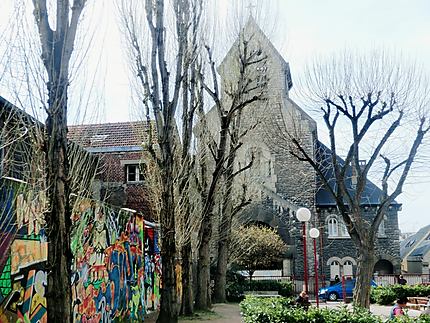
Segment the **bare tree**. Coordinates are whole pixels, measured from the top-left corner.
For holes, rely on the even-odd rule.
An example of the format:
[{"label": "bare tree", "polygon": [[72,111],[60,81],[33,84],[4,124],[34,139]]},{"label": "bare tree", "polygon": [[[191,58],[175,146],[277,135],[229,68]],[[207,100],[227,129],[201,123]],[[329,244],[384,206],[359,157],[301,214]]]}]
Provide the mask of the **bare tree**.
[{"label": "bare tree", "polygon": [[220,193],[222,195],[221,202],[221,210],[219,215],[218,228],[216,267],[214,291],[214,301],[220,303],[226,303],[226,279],[229,260],[230,246],[231,238],[232,234],[233,218],[239,214],[244,208],[250,204],[252,200],[247,194],[248,186],[246,182],[239,183],[238,176],[243,172],[251,168],[254,161],[254,156],[252,155],[250,160],[243,166],[237,162],[237,151],[243,144],[242,140],[251,129],[252,127],[242,131],[240,124],[241,116],[240,112],[237,117],[233,120],[229,134],[229,152],[224,173],[223,172],[222,184],[223,188]]},{"label": "bare tree", "polygon": [[[358,259],[357,280],[354,296],[354,304],[369,308],[370,283],[376,261],[375,242],[379,226],[389,207],[401,193],[430,128],[428,112],[428,98],[427,83],[415,67],[406,67],[384,53],[373,53],[369,58],[345,54],[326,63],[317,62],[309,67],[306,74],[303,93],[321,108],[323,120],[328,131],[329,147],[317,143],[313,155],[305,146],[300,133],[300,127],[287,126],[285,119],[282,134],[286,149],[300,160],[312,166],[323,185],[334,201],[347,227],[348,232],[358,249]],[[372,176],[380,180],[382,191],[379,197],[379,204],[375,207],[374,216],[370,218],[365,216],[363,206],[369,203],[366,196],[366,188]],[[339,157],[343,146],[347,148],[344,160]],[[362,159],[367,159],[367,163],[363,164]]]},{"label": "bare tree", "polygon": [[86,0],[74,0],[71,6],[69,0],[56,0],[56,10],[53,16],[55,25],[53,28],[46,0],[33,0],[35,21],[39,32],[41,52],[41,57],[48,78],[46,82],[48,97],[46,108],[47,117],[45,127],[45,136],[44,149],[46,156],[46,176],[48,192],[49,210],[46,216],[48,238],[50,242],[48,249],[48,271],[49,269],[47,292],[48,320],[54,322],[64,321],[68,322],[72,321],[71,311],[70,266],[72,255],[70,249],[70,234],[71,222],[69,197],[70,193],[69,164],[67,152],[67,116],[68,106],[69,66],[72,55],[80,17],[85,5]]},{"label": "bare tree", "polygon": [[[264,87],[256,82],[253,68],[266,59],[261,50],[256,44],[251,45],[252,33],[242,31],[235,45],[236,63],[229,66],[233,79],[225,82],[224,93],[225,97],[221,98],[219,84],[211,49],[207,46],[212,86],[208,86],[203,80],[203,86],[214,102],[215,106],[213,112],[208,117],[212,116],[217,134],[211,137],[207,145],[214,162],[203,159],[200,167],[203,171],[201,188],[203,204],[201,219],[201,225],[198,237],[197,291],[196,300],[196,307],[202,309],[209,308],[211,304],[210,285],[210,243],[213,229],[214,205],[219,183],[228,168],[227,177],[234,178],[233,167],[235,156],[242,143],[233,135],[230,147],[229,146],[229,131],[242,131],[238,124],[236,130],[232,128],[236,122],[240,124],[240,115],[246,108],[255,102],[264,100]],[[243,169],[237,170],[238,174],[251,166],[247,165]],[[239,132],[236,137],[246,135]],[[208,167],[213,164],[212,170]]]},{"label": "bare tree", "polygon": [[[180,144],[175,118],[180,97],[183,77],[188,74],[186,63],[187,42],[189,35],[190,0],[175,0],[171,2],[174,15],[174,27],[175,32],[171,34],[166,32],[167,18],[166,12],[170,8],[165,8],[165,1],[161,0],[152,1],[147,0],[144,5],[130,1],[123,1],[120,5],[122,23],[126,35],[134,65],[134,70],[139,79],[142,102],[145,108],[148,121],[152,114],[155,119],[156,132],[158,148],[154,148],[153,141],[149,141],[148,149],[157,163],[160,171],[161,195],[160,223],[161,239],[162,276],[161,303],[158,322],[176,322],[178,314],[177,303],[175,266],[177,254],[177,250],[175,241],[176,235],[174,188],[176,171],[175,166],[175,150]],[[170,52],[166,47],[169,40],[174,42],[175,50],[174,68],[170,70],[168,65]],[[145,55],[144,49],[147,45],[139,28],[143,28],[150,35],[149,44],[149,56]],[[143,26],[140,22],[140,14],[146,16],[146,21]],[[190,131],[186,130],[187,136]]]}]

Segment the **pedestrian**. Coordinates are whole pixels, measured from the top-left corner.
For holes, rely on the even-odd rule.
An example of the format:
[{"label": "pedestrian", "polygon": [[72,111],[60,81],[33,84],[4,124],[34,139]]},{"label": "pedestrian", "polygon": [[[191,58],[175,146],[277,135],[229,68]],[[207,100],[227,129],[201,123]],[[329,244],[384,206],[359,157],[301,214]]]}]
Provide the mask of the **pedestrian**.
[{"label": "pedestrian", "polygon": [[305,309],[306,311],[310,305],[309,298],[309,297],[306,292],[306,291],[303,290],[296,299],[295,301],[296,305]]},{"label": "pedestrian", "polygon": [[404,314],[403,308],[405,308],[408,301],[407,297],[400,297],[396,302],[396,303],[391,310],[390,314],[390,318],[393,319],[396,317],[401,316],[405,315]]},{"label": "pedestrian", "polygon": [[406,285],[407,282],[405,278],[401,275],[399,275],[398,280],[398,284],[402,285]]},{"label": "pedestrian", "polygon": [[334,279],[334,284],[336,284],[340,282],[340,279],[338,275],[336,275]]},{"label": "pedestrian", "polygon": [[426,297],[428,298],[428,300],[423,312],[421,313],[424,315],[430,315],[430,295]]}]

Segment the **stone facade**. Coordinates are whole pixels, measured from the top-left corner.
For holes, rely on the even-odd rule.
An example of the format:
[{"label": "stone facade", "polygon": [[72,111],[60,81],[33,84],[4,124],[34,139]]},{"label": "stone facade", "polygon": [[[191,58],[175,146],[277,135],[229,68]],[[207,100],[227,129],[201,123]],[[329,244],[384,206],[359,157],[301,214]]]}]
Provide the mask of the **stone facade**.
[{"label": "stone facade", "polygon": [[[328,217],[337,214],[334,205],[320,204],[318,200],[319,186],[316,174],[310,165],[299,160],[287,152],[287,148],[282,146],[285,142],[285,134],[294,133],[295,138],[300,138],[301,144],[310,156],[315,156],[318,143],[316,122],[288,96],[292,81],[289,65],[284,60],[251,17],[239,37],[230,50],[218,69],[221,79],[221,87],[224,94],[223,101],[226,107],[231,101],[231,95],[226,95],[226,91],[234,92],[240,69],[239,58],[243,53],[245,44],[248,52],[253,51],[260,53],[256,56],[262,61],[246,75],[255,81],[256,89],[265,95],[265,99],[255,102],[244,110],[241,122],[242,130],[251,129],[243,140],[243,145],[237,155],[237,169],[248,162],[252,153],[255,157],[253,167],[243,175],[241,182],[247,182],[254,203],[242,213],[244,221],[264,223],[276,228],[288,246],[288,252],[285,259],[283,271],[285,275],[303,276],[303,249],[302,226],[295,218],[295,213],[299,207],[307,207],[312,211],[312,217],[307,229],[311,227],[319,227],[322,234],[318,242],[318,253],[322,273],[329,279],[335,268],[330,267],[333,261],[339,262],[339,274],[351,273],[355,274],[357,259],[357,250],[348,236],[329,237],[327,223]],[[376,244],[379,261],[375,269],[381,273],[398,273],[400,268],[399,249],[399,235],[397,213],[399,205],[391,206],[383,222],[384,234],[380,235]],[[209,124],[218,124],[215,108],[208,113]],[[308,263],[314,263],[310,237],[307,244]],[[366,216],[373,217],[372,205],[364,206]],[[378,189],[372,183],[372,189]]]}]

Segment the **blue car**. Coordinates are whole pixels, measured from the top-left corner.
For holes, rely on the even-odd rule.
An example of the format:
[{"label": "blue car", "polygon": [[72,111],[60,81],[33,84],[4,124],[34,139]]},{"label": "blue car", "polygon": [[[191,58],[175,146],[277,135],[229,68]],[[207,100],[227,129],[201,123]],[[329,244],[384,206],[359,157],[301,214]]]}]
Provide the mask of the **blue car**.
[{"label": "blue car", "polygon": [[[336,284],[328,287],[322,288],[319,289],[318,297],[321,299],[332,301],[335,301],[339,299],[343,299],[344,298],[343,293],[343,289],[342,282],[340,282]],[[345,281],[345,289],[346,297],[352,297],[353,295],[353,290],[355,286],[355,279],[348,279],[346,280]],[[371,284],[372,287],[376,287],[377,285],[372,279]]]}]

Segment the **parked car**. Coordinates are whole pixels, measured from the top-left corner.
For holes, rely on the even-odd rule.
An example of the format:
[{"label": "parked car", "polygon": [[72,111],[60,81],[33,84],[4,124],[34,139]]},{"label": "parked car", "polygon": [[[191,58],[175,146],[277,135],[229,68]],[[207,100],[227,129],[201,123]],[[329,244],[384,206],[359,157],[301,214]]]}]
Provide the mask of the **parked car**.
[{"label": "parked car", "polygon": [[[343,289],[342,282],[338,283],[328,287],[322,288],[319,289],[318,295],[320,299],[328,300],[331,301],[335,301],[339,299],[343,299],[344,298],[343,293]],[[355,286],[355,279],[348,279],[346,280],[345,281],[345,289],[346,297],[352,297],[353,295],[353,290]],[[372,279],[371,284],[372,287],[376,287],[378,285]]]}]

